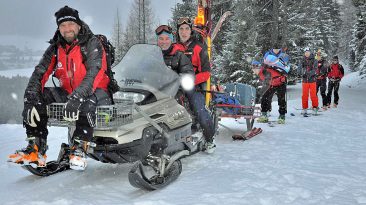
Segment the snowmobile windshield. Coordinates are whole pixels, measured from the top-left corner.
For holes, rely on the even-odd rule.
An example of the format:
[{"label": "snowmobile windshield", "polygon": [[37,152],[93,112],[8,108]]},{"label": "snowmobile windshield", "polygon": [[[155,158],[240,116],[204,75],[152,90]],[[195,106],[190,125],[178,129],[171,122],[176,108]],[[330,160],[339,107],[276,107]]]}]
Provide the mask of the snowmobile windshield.
[{"label": "snowmobile windshield", "polygon": [[123,58],[120,63],[116,65],[113,69],[115,73],[115,77],[122,92],[138,93],[144,96],[142,101],[146,101],[143,104],[170,97],[174,97],[178,90],[180,83],[178,74],[165,65],[161,49],[157,45],[137,44],[130,48]]}]

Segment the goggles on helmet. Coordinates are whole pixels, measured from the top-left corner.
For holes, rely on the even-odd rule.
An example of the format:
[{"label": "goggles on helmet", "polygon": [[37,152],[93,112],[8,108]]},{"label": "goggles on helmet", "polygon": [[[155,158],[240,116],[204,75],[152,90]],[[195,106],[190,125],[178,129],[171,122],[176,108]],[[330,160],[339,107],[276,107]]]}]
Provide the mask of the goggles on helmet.
[{"label": "goggles on helmet", "polygon": [[164,25],[159,26],[158,29],[157,27],[155,31],[156,35],[160,35],[161,33],[166,32],[170,34],[172,33],[172,28],[170,26]]},{"label": "goggles on helmet", "polygon": [[179,18],[177,23],[178,27],[183,24],[188,24],[190,27],[192,24],[192,23],[189,17],[183,17]]}]

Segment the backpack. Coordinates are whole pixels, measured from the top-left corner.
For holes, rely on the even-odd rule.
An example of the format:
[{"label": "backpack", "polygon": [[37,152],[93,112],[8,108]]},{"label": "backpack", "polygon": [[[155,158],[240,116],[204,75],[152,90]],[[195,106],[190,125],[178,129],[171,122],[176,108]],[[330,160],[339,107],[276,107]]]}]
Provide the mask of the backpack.
[{"label": "backpack", "polygon": [[[112,66],[115,61],[115,49],[114,47],[106,37],[105,35],[99,34],[95,34],[94,36],[100,41],[106,54],[107,67],[105,72],[108,77],[109,77],[110,81],[108,85],[108,90],[110,93],[112,95],[118,91],[119,91],[119,87],[117,82],[114,78],[115,71],[114,73],[112,70]],[[84,44],[82,47],[81,45],[81,54],[82,52],[83,61],[85,61],[86,57],[86,52],[85,54],[86,48]]]}]

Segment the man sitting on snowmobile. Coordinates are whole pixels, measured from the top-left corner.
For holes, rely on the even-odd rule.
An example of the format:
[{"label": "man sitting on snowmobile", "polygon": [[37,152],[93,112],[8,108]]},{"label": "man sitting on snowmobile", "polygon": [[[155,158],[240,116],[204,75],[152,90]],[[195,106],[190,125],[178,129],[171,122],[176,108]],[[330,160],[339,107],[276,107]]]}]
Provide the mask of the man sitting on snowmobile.
[{"label": "man sitting on snowmobile", "polygon": [[[189,17],[182,17],[178,19],[176,26],[177,26],[177,41],[184,46],[184,53],[190,60],[193,66],[195,74],[195,90],[206,90],[206,83],[211,75],[211,70],[207,48],[203,41],[200,37],[202,36],[196,33],[193,29],[193,24]],[[193,110],[199,108],[194,114],[198,119],[198,122],[203,129],[203,133],[206,139],[209,143],[208,144],[209,149],[214,150],[216,146],[213,139],[215,132],[214,122],[208,118],[209,114],[208,110],[205,107],[205,97],[204,93],[198,92],[191,92],[192,95],[190,99],[194,99],[192,103],[190,100],[191,107]],[[195,124],[193,124],[193,129],[195,129]]]},{"label": "man sitting on snowmobile", "polygon": [[[172,43],[174,39],[171,27],[164,25],[160,25],[155,31],[157,38],[157,42],[158,46],[162,49],[163,54],[166,65],[179,74],[182,73],[189,73],[194,75],[193,67],[189,59],[185,56],[183,52],[185,48],[182,44]],[[214,125],[212,120],[209,114],[204,105],[204,98],[203,94],[198,92],[194,90],[189,90],[191,91],[186,91],[186,95],[195,115],[196,115],[200,124],[203,129],[203,134],[206,140],[206,152],[210,153],[214,152],[216,146],[213,141],[214,132]]]},{"label": "man sitting on snowmobile", "polygon": [[[74,142],[71,147],[70,160],[70,167],[73,169],[84,170],[86,166],[86,157],[85,152],[91,141],[93,136],[93,127],[95,127],[96,111],[96,105],[106,105],[111,104],[111,98],[107,91],[107,89],[110,79],[105,72],[107,67],[106,54],[99,39],[92,33],[88,26],[79,18],[78,11],[72,8],[65,6],[55,13],[56,21],[58,28],[48,48],[45,52],[40,62],[35,68],[24,94],[23,124],[26,130],[28,145],[26,148],[17,151],[8,157],[10,161],[20,164],[25,164],[34,163],[41,167],[46,165],[47,135],[48,135],[47,124],[48,118],[47,116],[46,105],[55,102],[62,103],[66,103],[64,109],[64,119],[68,121],[75,121],[76,129],[73,134],[72,138]],[[60,87],[50,88],[44,87],[49,77],[54,72],[55,77],[59,79],[60,83]]]}]

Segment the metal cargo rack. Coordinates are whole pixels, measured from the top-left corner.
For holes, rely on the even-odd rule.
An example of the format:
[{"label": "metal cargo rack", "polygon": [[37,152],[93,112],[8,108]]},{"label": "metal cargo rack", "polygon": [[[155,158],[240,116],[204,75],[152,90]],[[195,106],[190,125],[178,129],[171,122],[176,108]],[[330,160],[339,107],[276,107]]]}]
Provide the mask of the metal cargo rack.
[{"label": "metal cargo rack", "polygon": [[[133,100],[115,99],[113,105],[109,105],[97,106],[97,110],[96,125],[94,129],[99,130],[108,130],[116,128],[122,125],[128,124],[134,121],[132,115],[134,105]],[[64,107],[65,103],[53,103],[47,106],[47,114],[49,118],[48,121],[48,125],[52,126],[67,127],[71,125],[75,125],[75,122],[71,122],[64,120]]]}]

